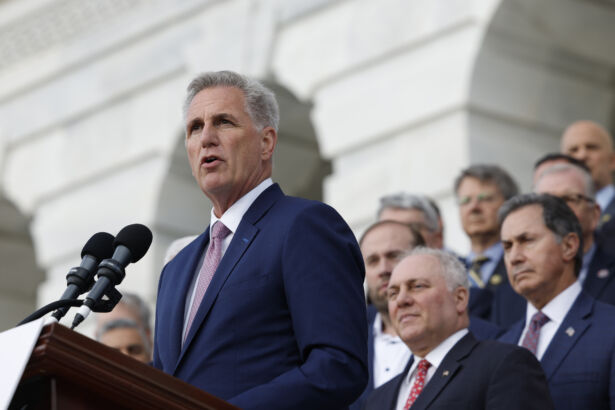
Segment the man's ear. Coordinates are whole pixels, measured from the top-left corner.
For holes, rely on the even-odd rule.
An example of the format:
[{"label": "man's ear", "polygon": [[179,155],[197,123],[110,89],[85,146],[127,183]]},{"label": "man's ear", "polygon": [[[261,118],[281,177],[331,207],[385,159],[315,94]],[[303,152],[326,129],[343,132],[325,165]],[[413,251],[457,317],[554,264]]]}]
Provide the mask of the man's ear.
[{"label": "man's ear", "polygon": [[458,286],[453,292],[455,303],[458,313],[462,313],[466,311],[468,306],[469,298],[469,293],[468,289],[462,286]]},{"label": "man's ear", "polygon": [[562,256],[565,262],[573,261],[577,253],[580,246],[580,239],[577,234],[571,232],[564,236],[561,242],[562,250]]},{"label": "man's ear", "polygon": [[277,133],[273,127],[267,127],[262,130],[261,135],[261,159],[265,161],[269,160],[273,155],[274,150],[277,142]]}]

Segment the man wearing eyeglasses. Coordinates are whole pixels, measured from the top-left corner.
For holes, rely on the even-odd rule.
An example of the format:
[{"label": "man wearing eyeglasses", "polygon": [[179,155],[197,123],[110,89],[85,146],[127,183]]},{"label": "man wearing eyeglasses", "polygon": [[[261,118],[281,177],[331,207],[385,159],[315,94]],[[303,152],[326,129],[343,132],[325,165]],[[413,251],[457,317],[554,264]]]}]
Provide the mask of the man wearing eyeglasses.
[{"label": "man wearing eyeglasses", "polygon": [[534,191],[538,193],[545,193],[562,198],[573,211],[580,222],[583,238],[583,261],[578,279],[585,291],[597,299],[615,305],[615,254],[609,253],[602,244],[597,243],[594,237],[594,233],[600,218],[600,208],[595,199],[595,190],[591,174],[581,167],[571,164],[555,164],[545,169],[537,179]]},{"label": "man wearing eyeglasses", "polygon": [[523,317],[525,310],[525,301],[513,291],[509,283],[503,258],[503,249],[501,244],[497,216],[498,211],[503,202],[518,193],[517,184],[506,171],[495,165],[473,165],[462,171],[455,181],[454,187],[459,207],[459,213],[463,228],[471,243],[471,251],[465,259],[471,285],[469,306],[470,314],[487,319],[502,327],[507,327]]}]

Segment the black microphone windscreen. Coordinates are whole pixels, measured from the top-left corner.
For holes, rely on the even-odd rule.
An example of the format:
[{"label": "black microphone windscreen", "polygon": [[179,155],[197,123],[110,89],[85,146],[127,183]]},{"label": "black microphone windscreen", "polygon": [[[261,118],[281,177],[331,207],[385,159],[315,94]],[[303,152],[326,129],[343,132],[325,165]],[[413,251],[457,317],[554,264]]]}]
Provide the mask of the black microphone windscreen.
[{"label": "black microphone windscreen", "polygon": [[141,259],[145,255],[151,244],[153,238],[150,229],[141,224],[131,224],[123,228],[117,235],[113,243],[114,248],[121,244],[130,250],[131,256],[131,262],[134,263]]},{"label": "black microphone windscreen", "polygon": [[86,255],[90,255],[95,257],[101,260],[109,258],[112,256],[114,247],[114,236],[108,233],[104,232],[98,232],[92,236],[84,246],[81,253],[82,258]]}]

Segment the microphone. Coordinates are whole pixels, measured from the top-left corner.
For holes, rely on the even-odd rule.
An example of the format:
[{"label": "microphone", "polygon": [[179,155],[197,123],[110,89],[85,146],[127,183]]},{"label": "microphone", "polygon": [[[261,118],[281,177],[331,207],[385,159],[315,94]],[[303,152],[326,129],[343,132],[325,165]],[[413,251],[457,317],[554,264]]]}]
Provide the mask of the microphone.
[{"label": "microphone", "polygon": [[[148,250],[152,240],[152,233],[146,226],[139,224],[132,224],[123,228],[117,235],[113,243],[114,251],[111,257],[100,262],[97,272],[98,279],[88,294],[73,321],[72,327],[73,329],[84,320],[107,293],[115,290],[115,286],[122,282],[125,276],[124,268],[130,263],[136,262],[142,258]],[[115,302],[119,301],[119,297]]]},{"label": "microphone", "polygon": [[[81,252],[82,261],[79,267],[74,267],[70,269],[66,277],[68,285],[60,300],[69,299],[73,299],[90,289],[94,281],[97,266],[101,260],[111,257],[113,250],[113,246],[114,236],[105,232],[98,232],[91,237],[84,246]],[[56,310],[52,315],[57,322],[66,314],[70,307],[63,307]]]}]

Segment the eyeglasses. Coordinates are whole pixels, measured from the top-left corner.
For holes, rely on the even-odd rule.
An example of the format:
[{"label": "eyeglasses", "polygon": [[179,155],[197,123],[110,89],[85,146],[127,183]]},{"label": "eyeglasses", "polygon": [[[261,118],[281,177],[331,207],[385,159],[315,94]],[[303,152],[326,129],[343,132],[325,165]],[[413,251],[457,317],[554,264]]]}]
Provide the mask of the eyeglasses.
[{"label": "eyeglasses", "polygon": [[459,206],[464,206],[469,204],[474,198],[479,203],[485,203],[485,204],[494,202],[498,199],[499,195],[495,193],[480,193],[474,197],[470,196],[466,196],[458,198],[457,202]]},{"label": "eyeglasses", "polygon": [[572,205],[578,205],[583,201],[585,201],[589,203],[595,203],[594,199],[593,199],[582,194],[567,194],[569,195],[564,195],[558,196],[558,197],[566,202],[569,206]]}]

